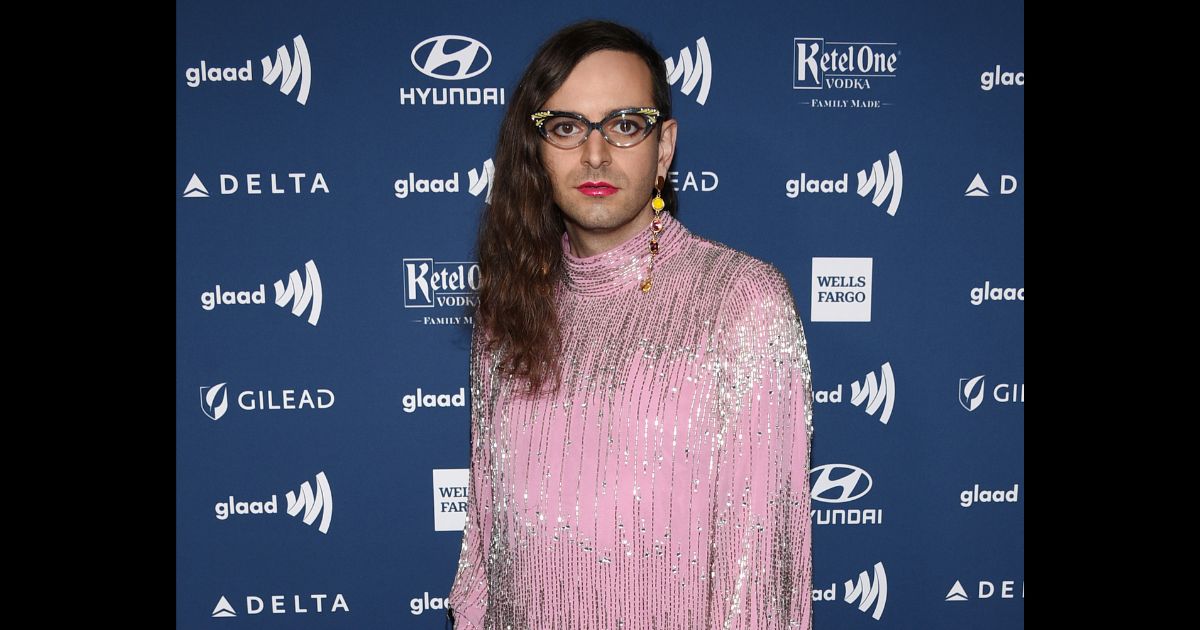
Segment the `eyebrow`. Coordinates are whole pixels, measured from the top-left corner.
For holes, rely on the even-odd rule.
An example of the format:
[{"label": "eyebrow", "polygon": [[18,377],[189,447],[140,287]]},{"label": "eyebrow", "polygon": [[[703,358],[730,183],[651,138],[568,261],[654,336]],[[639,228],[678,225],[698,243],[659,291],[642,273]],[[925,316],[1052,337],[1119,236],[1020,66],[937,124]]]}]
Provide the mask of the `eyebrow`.
[{"label": "eyebrow", "polygon": [[[647,106],[635,105],[631,105],[629,106],[619,107],[609,111],[599,118],[602,119],[612,115],[617,112],[632,109],[640,109]],[[555,111],[569,113],[581,116],[587,119],[587,116],[577,112],[570,110],[548,108],[544,108],[540,111]],[[653,106],[648,106],[651,108],[656,108]]]}]

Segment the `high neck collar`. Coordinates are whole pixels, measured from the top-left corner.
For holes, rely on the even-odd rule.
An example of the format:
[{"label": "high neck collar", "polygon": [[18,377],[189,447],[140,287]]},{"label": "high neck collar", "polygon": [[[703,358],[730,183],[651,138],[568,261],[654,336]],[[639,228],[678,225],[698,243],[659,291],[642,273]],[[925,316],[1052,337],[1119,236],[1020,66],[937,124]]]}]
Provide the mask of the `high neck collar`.
[{"label": "high neck collar", "polygon": [[[569,236],[565,231],[562,237],[563,267],[564,286],[572,292],[585,295],[608,295],[627,290],[637,291],[648,270],[650,253],[649,246],[653,224],[648,224],[645,228],[620,245],[605,252],[587,257],[580,257],[571,253]],[[665,210],[660,216],[663,227],[658,239],[659,251],[654,263],[655,277],[662,268],[662,263],[681,248],[689,231]]]}]

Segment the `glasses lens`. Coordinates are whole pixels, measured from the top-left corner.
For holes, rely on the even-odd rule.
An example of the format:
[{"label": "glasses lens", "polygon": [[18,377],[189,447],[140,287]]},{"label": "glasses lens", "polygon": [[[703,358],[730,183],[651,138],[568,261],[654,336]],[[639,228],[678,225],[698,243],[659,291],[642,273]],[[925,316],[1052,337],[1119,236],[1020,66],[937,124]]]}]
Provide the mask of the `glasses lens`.
[{"label": "glasses lens", "polygon": [[542,132],[545,138],[557,146],[569,148],[582,144],[587,129],[582,122],[572,117],[556,116],[545,120],[542,127]]},{"label": "glasses lens", "polygon": [[604,125],[605,133],[610,142],[621,147],[628,147],[640,143],[648,134],[651,126],[646,116],[638,113],[630,113],[621,115],[608,121]]}]

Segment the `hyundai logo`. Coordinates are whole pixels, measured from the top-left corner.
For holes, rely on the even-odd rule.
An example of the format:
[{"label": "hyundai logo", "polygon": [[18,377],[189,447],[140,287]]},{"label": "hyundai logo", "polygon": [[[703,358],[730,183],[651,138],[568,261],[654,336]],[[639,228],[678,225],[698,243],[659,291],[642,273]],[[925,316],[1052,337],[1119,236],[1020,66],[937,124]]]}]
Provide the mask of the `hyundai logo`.
[{"label": "hyundai logo", "polygon": [[[426,39],[413,48],[411,58],[413,65],[422,73],[431,77],[446,80],[463,80],[479,75],[490,66],[492,59],[489,49],[479,41],[468,37],[457,35],[442,35]],[[456,50],[450,53],[446,51],[448,45]]]}]

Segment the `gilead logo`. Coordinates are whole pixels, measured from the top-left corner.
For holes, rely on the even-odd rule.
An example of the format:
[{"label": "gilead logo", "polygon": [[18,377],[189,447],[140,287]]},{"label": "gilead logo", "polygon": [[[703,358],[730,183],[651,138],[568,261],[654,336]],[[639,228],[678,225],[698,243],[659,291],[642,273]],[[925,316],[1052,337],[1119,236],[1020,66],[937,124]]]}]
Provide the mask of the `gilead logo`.
[{"label": "gilead logo", "polygon": [[[319,388],[314,390],[302,389],[264,390],[244,390],[236,395],[237,406],[246,411],[300,410],[307,409],[327,409],[335,403],[334,393],[330,389]],[[227,383],[220,383],[214,386],[201,388],[202,402],[202,410],[212,421],[220,420],[229,408]]]}]

